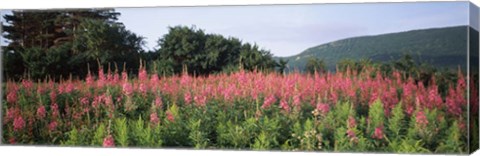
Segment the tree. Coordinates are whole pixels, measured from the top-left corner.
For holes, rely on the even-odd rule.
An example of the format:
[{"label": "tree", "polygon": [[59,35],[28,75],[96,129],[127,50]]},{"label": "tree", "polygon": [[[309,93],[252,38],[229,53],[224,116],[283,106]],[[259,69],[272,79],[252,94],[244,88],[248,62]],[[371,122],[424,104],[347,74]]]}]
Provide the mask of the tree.
[{"label": "tree", "polygon": [[248,43],[242,44],[242,42],[235,38],[226,38],[220,35],[214,34],[207,34],[202,30],[194,27],[178,26],[173,27],[169,27],[169,33],[163,36],[158,42],[160,48],[156,51],[159,55],[156,65],[162,64],[164,67],[157,66],[158,73],[171,73],[177,74],[182,72],[184,67],[186,67],[189,74],[204,75],[221,72],[229,72],[241,67],[246,70],[271,70],[275,68],[276,64],[269,51],[262,50],[256,45],[252,45]]},{"label": "tree", "polygon": [[116,21],[119,14],[112,9],[89,9],[85,10],[74,10],[60,11],[56,10],[48,11],[13,11],[11,15],[4,15],[6,23],[1,23],[5,31],[2,35],[10,42],[4,52],[4,60],[5,74],[7,78],[17,79],[21,78],[24,73],[28,73],[35,79],[51,76],[57,79],[61,77],[66,78],[70,73],[74,76],[82,77],[86,75],[86,67],[89,63],[94,70],[98,69],[97,63],[97,59],[100,65],[105,65],[109,62],[120,64],[127,63],[129,69],[138,68],[138,54],[143,44],[143,38],[127,30],[121,23],[117,23]]},{"label": "tree", "polygon": [[287,60],[280,58],[278,64],[279,69],[277,70],[282,74],[286,73],[285,72],[286,67],[287,69],[288,60]]},{"label": "tree", "polygon": [[125,28],[122,24],[114,23],[109,23],[101,20],[89,19],[84,19],[75,32],[77,36],[72,42],[73,57],[69,64],[80,69],[83,67],[84,70],[77,71],[81,75],[86,75],[86,70],[85,68],[88,62],[91,68],[90,70],[94,70],[98,68],[97,63],[105,67],[108,63],[120,65],[125,63],[128,70],[135,72],[138,68],[140,53],[144,44],[143,37],[137,35],[125,29]]},{"label": "tree", "polygon": [[311,74],[314,74],[315,72],[319,73],[323,73],[326,72],[326,67],[325,63],[323,59],[322,60],[315,57],[310,57],[305,66],[305,71]]}]

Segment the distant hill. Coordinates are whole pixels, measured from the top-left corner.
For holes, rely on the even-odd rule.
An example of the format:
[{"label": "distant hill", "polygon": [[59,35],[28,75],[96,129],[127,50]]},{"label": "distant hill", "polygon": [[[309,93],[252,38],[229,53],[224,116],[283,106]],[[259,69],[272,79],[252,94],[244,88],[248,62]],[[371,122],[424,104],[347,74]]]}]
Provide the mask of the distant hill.
[{"label": "distant hill", "polygon": [[406,54],[411,55],[416,62],[428,63],[439,68],[457,68],[460,64],[461,68],[465,68],[467,55],[467,30],[475,31],[478,34],[476,30],[467,26],[454,26],[456,27],[436,28],[407,31],[405,32],[393,33],[371,36],[365,36],[349,38],[328,43],[309,48],[302,52],[296,55],[288,57],[277,57],[276,59],[284,58],[288,60],[289,71],[294,69],[303,70],[306,63],[309,57],[316,57],[324,60],[330,70],[334,69],[337,62],[346,58],[357,60],[364,58],[368,58],[374,61],[387,61],[396,60]]}]

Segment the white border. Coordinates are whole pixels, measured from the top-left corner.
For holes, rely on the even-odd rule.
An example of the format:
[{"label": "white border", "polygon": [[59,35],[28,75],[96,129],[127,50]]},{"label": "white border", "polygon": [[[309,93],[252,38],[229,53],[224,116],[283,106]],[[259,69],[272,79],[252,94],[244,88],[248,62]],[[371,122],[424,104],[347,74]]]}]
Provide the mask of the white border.
[{"label": "white border", "polygon": [[[5,9],[42,9],[65,8],[85,8],[98,7],[102,8],[133,7],[177,6],[195,6],[218,5],[248,5],[271,4],[300,4],[323,3],[356,3],[389,2],[424,2],[428,0],[334,0],[282,0],[219,0],[164,0],[160,1],[152,0],[142,0],[128,1],[122,0],[118,1],[108,0],[46,0],[39,1],[35,0],[0,0],[0,10]],[[378,155],[374,153],[333,153],[289,152],[279,152],[269,151],[265,152],[247,151],[204,150],[170,149],[150,149],[128,148],[116,148],[112,149],[79,147],[59,147],[37,146],[10,146],[0,145],[0,155],[61,155],[77,155],[81,156],[90,155],[97,155],[101,156],[110,155],[120,156],[127,155],[178,155],[247,155],[251,156],[258,155],[274,155],[278,156],[285,155],[300,155],[304,156],[311,155],[328,155],[332,156],[355,155]],[[480,0],[472,0],[473,3],[480,7]],[[380,155],[401,155],[399,154],[377,154]],[[434,0],[437,1],[450,1],[448,0]]]}]

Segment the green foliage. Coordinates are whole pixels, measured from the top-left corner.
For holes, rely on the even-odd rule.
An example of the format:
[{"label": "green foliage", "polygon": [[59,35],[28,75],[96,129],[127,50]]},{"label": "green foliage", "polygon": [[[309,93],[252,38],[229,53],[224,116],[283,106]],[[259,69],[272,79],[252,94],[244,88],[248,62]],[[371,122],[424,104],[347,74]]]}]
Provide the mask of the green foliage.
[{"label": "green foliage", "polygon": [[[88,70],[94,70],[98,69],[97,60],[103,65],[110,63],[115,63],[119,65],[127,63],[126,70],[138,69],[138,62],[139,58],[138,53],[142,50],[143,38],[125,29],[123,25],[115,22],[119,14],[113,10],[109,9],[90,9],[86,10],[44,11],[13,11],[11,15],[7,14],[3,16],[7,23],[1,25],[4,27],[5,33],[1,35],[10,41],[4,52],[5,58],[6,73],[7,79],[12,79],[19,80],[24,72],[34,79],[43,79],[50,77],[56,80],[68,78],[70,74],[74,77],[82,77],[86,76]],[[90,69],[85,68],[86,64],[90,64]]]},{"label": "green foliage", "polygon": [[447,131],[449,132],[447,135],[447,136],[440,144],[437,148],[435,152],[442,153],[465,153],[466,151],[467,150],[463,149],[465,143],[461,140],[461,134],[460,129],[458,123],[458,121],[454,121]]},{"label": "green foliage", "polygon": [[156,147],[161,147],[163,143],[162,137],[162,133],[160,125],[156,125],[152,130],[154,131],[152,133],[153,137],[153,141],[151,145],[149,146]]},{"label": "green foliage", "polygon": [[405,114],[403,113],[402,104],[400,103],[396,105],[392,111],[392,117],[387,121],[389,121],[388,126],[389,129],[392,134],[390,136],[397,139],[399,138],[401,133],[405,128],[405,122],[404,124],[405,118]]},{"label": "green foliage", "polygon": [[197,119],[191,118],[190,117],[188,126],[190,130],[189,138],[190,138],[194,146],[194,148],[199,149],[203,149],[207,147],[209,141],[205,132],[203,132],[201,128],[202,121],[201,119]]},{"label": "green foliage", "polygon": [[334,151],[338,152],[339,151],[349,151],[352,149],[349,149],[349,142],[350,142],[346,135],[347,129],[344,127],[340,127],[335,130],[334,144]]},{"label": "green foliage", "polygon": [[62,143],[62,145],[69,145],[71,146],[78,145],[82,144],[79,133],[78,132],[74,127],[69,133],[68,131],[68,139],[67,141]]},{"label": "green foliage", "polygon": [[409,138],[405,138],[407,139],[403,139],[398,146],[398,147],[395,148],[397,153],[410,153],[408,154],[417,153],[431,153],[429,150],[423,147],[423,144],[421,140],[416,140]]},{"label": "green foliage", "polygon": [[[318,150],[322,148],[323,141],[322,134],[322,133],[317,130],[317,128],[314,123],[311,119],[306,119],[302,127],[302,123],[297,121],[293,126],[292,129],[292,137],[288,142],[292,148],[293,146],[295,150],[305,150],[309,151]],[[288,148],[288,145],[283,145],[284,147],[282,148]]]},{"label": "green foliage", "polygon": [[149,126],[145,126],[144,122],[145,122],[141,117],[140,115],[139,118],[137,121],[131,121],[131,123],[129,123],[131,131],[131,136],[132,144],[139,145],[139,146],[148,147],[154,145],[154,143],[152,135],[152,131],[150,127]]},{"label": "green foliage", "polygon": [[255,140],[255,142],[252,146],[252,149],[257,150],[269,150],[271,149],[273,145],[272,144],[272,138],[268,138],[268,133],[265,132],[263,130]]},{"label": "green foliage", "polygon": [[114,131],[114,137],[116,141],[119,145],[123,147],[127,147],[129,143],[128,141],[129,135],[128,137],[128,132],[127,119],[125,118],[117,118],[116,120],[115,118]]},{"label": "green foliage", "polygon": [[161,129],[163,139],[162,144],[165,146],[176,146],[174,147],[183,146],[188,146],[190,143],[189,135],[190,131],[188,128],[188,123],[182,118],[183,113],[181,113],[177,104],[173,104],[167,109],[167,113],[171,113],[171,117],[173,117],[173,121],[170,121],[168,116],[167,114],[165,118],[163,121],[164,124],[161,126],[162,130]]},{"label": "green foliage", "polygon": [[319,59],[315,57],[310,57],[312,58],[309,58],[305,66],[305,71],[311,74],[318,73],[322,73],[326,72],[326,66],[324,60]]},{"label": "green foliage", "polygon": [[169,75],[173,73],[178,74],[182,72],[186,68],[189,74],[204,75],[230,70],[232,70],[231,67],[238,68],[242,68],[250,71],[256,69],[271,70],[276,66],[276,62],[273,59],[269,51],[262,50],[256,45],[252,45],[248,43],[242,44],[242,42],[235,38],[224,38],[223,36],[215,34],[206,34],[203,30],[194,28],[196,27],[174,26],[169,28],[169,33],[159,39],[158,44],[161,48],[156,51],[159,55],[159,59],[155,63],[164,66],[157,66],[157,73]]},{"label": "green foliage", "polygon": [[102,146],[104,138],[107,136],[107,130],[105,126],[105,124],[101,123],[100,123],[98,127],[96,129],[93,137],[92,144],[93,145],[98,146]]},{"label": "green foliage", "polygon": [[283,59],[288,60],[289,71],[305,69],[305,66],[309,59],[313,57],[325,60],[326,67],[331,70],[335,70],[336,65],[343,59],[349,58],[355,61],[362,59],[369,58],[375,61],[386,62],[399,59],[404,55],[408,55],[412,56],[415,62],[425,62],[431,64],[436,67],[446,67],[455,69],[460,65],[464,70],[466,66],[465,60],[467,48],[465,38],[467,38],[467,27],[463,26],[455,26],[457,27],[437,28],[411,31],[370,36],[364,36],[344,39],[312,47],[296,55],[288,57],[283,57]]},{"label": "green foliage", "polygon": [[261,119],[259,124],[260,128],[260,134],[256,137],[253,145],[252,146],[253,149],[258,150],[268,150],[278,146],[279,144],[278,140],[277,140],[280,134],[279,131],[280,129],[279,120],[274,118],[273,119],[269,119],[267,115],[265,117]]},{"label": "green foliage", "polygon": [[385,121],[384,123],[385,119],[384,110],[382,102],[380,100],[376,100],[372,105],[371,103],[369,110],[368,117],[370,121],[367,127],[367,134],[368,134],[372,135],[375,130],[375,128],[384,127]]}]

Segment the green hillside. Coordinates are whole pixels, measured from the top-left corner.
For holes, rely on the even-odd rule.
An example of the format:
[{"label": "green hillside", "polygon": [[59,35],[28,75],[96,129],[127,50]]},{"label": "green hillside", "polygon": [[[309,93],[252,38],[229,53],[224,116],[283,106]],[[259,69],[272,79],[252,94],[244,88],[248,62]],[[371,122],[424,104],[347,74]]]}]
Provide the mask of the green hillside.
[{"label": "green hillside", "polygon": [[385,61],[396,60],[406,54],[411,55],[415,61],[423,63],[428,63],[436,67],[445,68],[456,68],[460,65],[463,69],[466,65],[467,51],[467,34],[468,26],[455,26],[457,27],[436,28],[393,33],[371,36],[364,36],[345,39],[332,42],[309,48],[299,54],[292,56],[282,58],[288,60],[288,69],[291,70],[297,69],[302,71],[309,57],[317,57],[324,60],[327,66],[331,70],[335,69],[336,62],[346,58],[356,60],[367,58],[373,61]]}]

